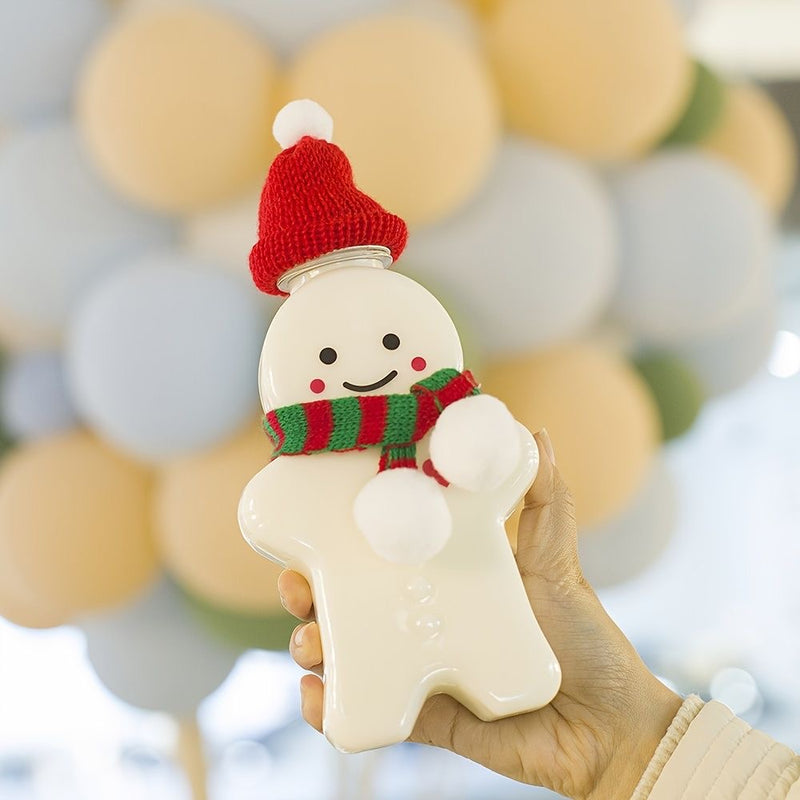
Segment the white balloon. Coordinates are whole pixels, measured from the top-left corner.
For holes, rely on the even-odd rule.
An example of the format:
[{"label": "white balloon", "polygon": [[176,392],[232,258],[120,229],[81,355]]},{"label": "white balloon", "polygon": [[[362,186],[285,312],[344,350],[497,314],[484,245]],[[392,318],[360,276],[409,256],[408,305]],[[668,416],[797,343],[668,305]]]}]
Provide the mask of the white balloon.
[{"label": "white balloon", "polygon": [[697,372],[711,396],[729,393],[746,384],[765,366],[776,336],[778,313],[775,300],[771,298],[762,301],[740,318],[711,335],[682,344],[677,352]]},{"label": "white balloon", "polygon": [[0,315],[20,322],[20,336],[37,345],[44,341],[57,341],[77,300],[98,276],[115,267],[120,260],[170,242],[173,234],[171,222],[133,207],[113,194],[93,172],[85,161],[75,134],[67,124],[60,123],[20,133],[8,139],[0,149]]},{"label": "white balloon", "polygon": [[597,589],[622,583],[636,577],[658,560],[665,550],[676,527],[678,515],[678,499],[675,484],[664,461],[659,459],[655,463],[646,482],[629,507],[618,517],[603,525],[579,533],[579,551],[581,564],[588,581]]},{"label": "white balloon", "polygon": [[61,355],[53,351],[18,356],[9,363],[0,383],[0,417],[6,431],[16,438],[23,439],[46,436],[74,427],[78,421],[71,397],[67,389]]},{"label": "white balloon", "polygon": [[184,244],[191,253],[211,263],[216,263],[243,279],[250,280],[249,263],[250,251],[258,239],[258,220],[260,195],[253,195],[215,210],[195,215],[188,219],[183,232]]},{"label": "white balloon", "polygon": [[23,120],[66,110],[71,97],[74,83],[87,48],[102,29],[108,18],[108,8],[102,0],[4,0],[0,5],[0,117],[12,120]]},{"label": "white balloon", "polygon": [[121,608],[81,620],[80,625],[87,637],[88,657],[99,678],[112,693],[125,702],[141,708],[165,712],[184,718],[193,715],[201,701],[220,686],[235,664],[239,654],[208,634],[194,618],[179,590],[167,579],[158,581],[132,603]]},{"label": "white balloon", "polygon": [[544,346],[577,334],[597,318],[609,299],[615,278],[616,236],[613,212],[606,192],[591,170],[561,151],[511,138],[504,143],[493,175],[469,207],[445,224],[413,232],[404,258],[423,279],[428,275],[434,288],[439,287],[474,323],[473,330],[489,352],[504,353]]},{"label": "white balloon", "polygon": [[260,348],[267,322],[259,311],[255,290],[232,277],[176,254],[152,255],[116,272],[90,292],[77,313],[70,331],[67,349],[68,379],[79,411],[95,431],[121,449],[142,460],[159,461],[210,446],[229,437],[254,414],[258,405],[256,379]]},{"label": "white balloon", "polygon": [[698,11],[704,0],[672,0],[674,6],[684,20],[689,21]]},{"label": "white balloon", "polygon": [[613,306],[618,316],[643,338],[658,344],[671,344],[715,332],[745,313],[755,297],[762,297],[771,280],[773,229],[768,213],[748,184],[734,170],[715,158],[688,149],[661,153],[619,171],[610,181],[620,217],[621,273]]}]

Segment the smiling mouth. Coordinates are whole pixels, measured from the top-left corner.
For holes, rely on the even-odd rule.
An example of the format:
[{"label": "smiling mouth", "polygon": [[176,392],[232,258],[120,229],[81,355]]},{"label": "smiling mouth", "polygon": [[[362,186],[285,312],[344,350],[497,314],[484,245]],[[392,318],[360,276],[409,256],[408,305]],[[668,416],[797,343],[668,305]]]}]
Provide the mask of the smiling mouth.
[{"label": "smiling mouth", "polygon": [[391,382],[398,374],[397,370],[393,370],[382,379],[370,385],[356,385],[348,382],[344,382],[343,385],[347,390],[358,392],[367,392],[379,389]]}]

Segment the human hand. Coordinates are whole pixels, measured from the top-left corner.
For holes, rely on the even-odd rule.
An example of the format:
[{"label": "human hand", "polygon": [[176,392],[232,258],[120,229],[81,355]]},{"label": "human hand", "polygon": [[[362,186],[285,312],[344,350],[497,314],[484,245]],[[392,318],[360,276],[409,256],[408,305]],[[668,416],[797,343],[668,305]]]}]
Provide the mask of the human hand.
[{"label": "human hand", "polygon": [[[559,693],[549,705],[537,711],[492,722],[483,722],[450,696],[438,694],[426,701],[410,740],[446,748],[516,780],[549,788],[575,800],[628,800],[661,739],[681,704],[681,699],[658,681],[647,669],[627,639],[608,616],[581,572],[577,552],[577,531],[571,497],[557,470],[549,437],[544,430],[536,436],[541,458],[537,478],[526,498],[518,530],[517,563],[532,608],[562,667],[563,681]],[[323,703],[322,654],[319,631],[313,619],[313,597],[307,581],[296,572],[284,571],[278,581],[285,608],[305,622],[292,635],[290,650],[298,665],[315,673],[301,678],[302,713],[308,723],[321,732]]]}]

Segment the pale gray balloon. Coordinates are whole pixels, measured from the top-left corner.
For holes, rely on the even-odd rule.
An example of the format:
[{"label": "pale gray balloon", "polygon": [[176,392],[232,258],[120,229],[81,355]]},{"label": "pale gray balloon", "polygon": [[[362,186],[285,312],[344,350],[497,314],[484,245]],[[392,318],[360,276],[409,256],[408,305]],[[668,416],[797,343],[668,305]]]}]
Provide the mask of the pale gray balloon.
[{"label": "pale gray balloon", "polygon": [[413,232],[398,268],[408,265],[411,272],[454,304],[454,310],[472,322],[472,332],[488,352],[496,354],[523,352],[575,336],[596,320],[610,299],[616,275],[617,238],[613,211],[607,192],[590,168],[565,153],[528,141],[508,139],[502,146],[493,174],[468,207],[443,224]]},{"label": "pale gray balloon", "polygon": [[61,122],[23,131],[6,139],[0,149],[0,315],[19,321],[36,341],[58,340],[77,301],[96,279],[124,260],[150,249],[168,244],[173,239],[173,224],[169,221],[134,207],[114,194],[88,165],[74,131],[68,124]]},{"label": "pale gray balloon", "polygon": [[259,308],[256,289],[232,276],[174,252],[151,255],[117,271],[89,292],[75,315],[67,343],[67,377],[79,412],[96,432],[122,450],[143,460],[156,461],[176,457],[217,444],[231,436],[249,419],[255,420],[258,406],[257,374],[260,349],[267,323]]},{"label": "pale gray balloon", "polygon": [[77,414],[66,384],[63,361],[60,352],[42,352],[20,355],[10,361],[0,381],[0,416],[4,428],[13,437],[21,440],[47,436],[72,428],[78,424]]},{"label": "pale gray balloon", "polygon": [[627,509],[618,517],[600,526],[580,531],[578,540],[581,566],[588,581],[596,588],[613,586],[635,578],[656,562],[662,556],[670,541],[678,521],[678,498],[676,486],[663,459],[655,462],[644,484]]},{"label": "pale gray balloon", "polygon": [[102,683],[121,700],[144,709],[166,712],[181,718],[193,717],[199,704],[222,684],[234,666],[239,653],[208,634],[192,615],[181,592],[167,579],[159,579],[139,597],[125,606],[80,620],[79,625],[86,634],[89,660]]},{"label": "pale gray balloon", "polygon": [[744,314],[755,296],[761,296],[772,280],[774,231],[768,212],[746,181],[733,169],[716,158],[691,150],[678,150],[661,153],[619,170],[610,180],[618,211],[621,240],[621,271],[612,310],[640,337],[656,344],[669,345],[718,332]]},{"label": "pale gray balloon", "polygon": [[87,50],[104,27],[109,17],[109,7],[101,0],[3,0],[0,4],[0,117],[8,121],[20,121],[65,111],[71,99],[79,69]]},{"label": "pale gray balloon", "polygon": [[744,386],[765,367],[776,337],[778,317],[777,302],[770,297],[759,302],[741,317],[713,334],[681,345],[677,351],[686,362],[693,367],[703,382],[710,396],[726,394]]}]

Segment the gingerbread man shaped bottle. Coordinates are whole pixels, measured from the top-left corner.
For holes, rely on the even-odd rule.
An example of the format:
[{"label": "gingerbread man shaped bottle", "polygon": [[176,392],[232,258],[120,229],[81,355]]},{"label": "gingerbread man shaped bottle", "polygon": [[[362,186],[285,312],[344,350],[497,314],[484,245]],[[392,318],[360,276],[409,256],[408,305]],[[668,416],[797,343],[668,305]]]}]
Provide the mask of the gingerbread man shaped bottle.
[{"label": "gingerbread man shaped bottle", "polygon": [[408,238],[405,224],[355,187],[348,157],[332,142],[333,124],[329,114],[309,99],[287,105],[276,117],[274,133],[283,148],[270,169],[260,205],[259,240],[251,254],[251,271],[259,290],[287,297],[268,329],[260,362],[259,383],[267,433],[274,445],[274,458],[245,488],[238,511],[243,535],[257,552],[304,575],[312,586],[324,657],[324,733],[338,750],[355,752],[401,742],[409,736],[425,699],[436,693],[449,693],[485,721],[541,708],[555,696],[560,684],[560,667],[532,612],[503,525],[536,476],[539,455],[533,438],[499,400],[485,394],[464,364],[459,335],[442,305],[421,285],[389,268],[400,255]]}]

